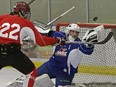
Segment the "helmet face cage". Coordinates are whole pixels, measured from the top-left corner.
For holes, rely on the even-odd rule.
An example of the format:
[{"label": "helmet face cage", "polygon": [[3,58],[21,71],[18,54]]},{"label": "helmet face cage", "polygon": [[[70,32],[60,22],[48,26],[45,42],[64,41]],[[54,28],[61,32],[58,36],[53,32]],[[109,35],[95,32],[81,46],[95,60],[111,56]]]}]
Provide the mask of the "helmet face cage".
[{"label": "helmet face cage", "polygon": [[17,2],[14,7],[14,12],[20,13],[19,14],[20,16],[26,19],[29,19],[31,14],[29,5],[27,3],[23,2]]}]

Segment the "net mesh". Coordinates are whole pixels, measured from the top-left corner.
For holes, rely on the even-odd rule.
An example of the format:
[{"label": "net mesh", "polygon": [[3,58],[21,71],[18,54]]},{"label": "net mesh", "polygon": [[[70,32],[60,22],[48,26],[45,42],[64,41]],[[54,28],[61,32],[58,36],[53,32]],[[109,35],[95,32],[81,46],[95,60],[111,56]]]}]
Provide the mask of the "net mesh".
[{"label": "net mesh", "polygon": [[[73,81],[75,83],[82,83],[86,85],[88,87],[115,87],[110,85],[115,85],[116,81],[116,45],[115,41],[116,41],[114,37],[113,39],[113,37],[105,44],[99,45],[95,45],[95,48],[93,54],[88,56],[89,55],[84,55],[78,71],[79,73],[75,75],[75,77]],[[93,23],[86,24],[88,23],[84,24],[79,23],[78,25],[81,27],[81,31],[79,35],[79,37],[81,40],[83,36],[87,30],[92,29],[100,25],[102,24],[100,24],[91,24]],[[103,24],[105,28],[105,32],[102,36],[102,40],[107,36],[110,31],[116,32],[116,25],[114,24]],[[67,26],[71,23],[58,23],[56,26],[56,30],[59,31],[64,31],[66,27]],[[115,38],[116,34],[114,34],[114,36]]]}]

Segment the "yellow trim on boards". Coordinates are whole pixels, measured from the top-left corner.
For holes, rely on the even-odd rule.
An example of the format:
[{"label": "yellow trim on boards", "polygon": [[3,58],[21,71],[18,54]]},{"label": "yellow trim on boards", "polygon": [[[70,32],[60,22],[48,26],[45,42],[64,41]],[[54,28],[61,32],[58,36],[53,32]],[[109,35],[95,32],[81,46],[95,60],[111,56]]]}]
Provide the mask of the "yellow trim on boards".
[{"label": "yellow trim on boards", "polygon": [[104,66],[92,66],[88,65],[90,66],[84,65],[80,65],[78,70],[80,74],[81,73],[87,73],[94,74],[107,75],[116,75],[116,67]]},{"label": "yellow trim on boards", "polygon": [[[81,73],[85,73],[94,74],[107,75],[116,75],[116,67],[104,66],[98,66],[84,65],[80,65],[78,69],[78,72]],[[36,67],[37,68],[41,66],[44,62],[34,62],[34,63]]]},{"label": "yellow trim on boards", "polygon": [[[105,75],[109,75],[116,76],[116,67],[104,66],[99,66],[85,65],[80,65],[78,69],[78,73],[82,73],[95,74]],[[36,67],[37,68],[41,66],[44,62],[42,62],[34,61],[34,63]],[[8,67],[9,69],[9,66]]]}]

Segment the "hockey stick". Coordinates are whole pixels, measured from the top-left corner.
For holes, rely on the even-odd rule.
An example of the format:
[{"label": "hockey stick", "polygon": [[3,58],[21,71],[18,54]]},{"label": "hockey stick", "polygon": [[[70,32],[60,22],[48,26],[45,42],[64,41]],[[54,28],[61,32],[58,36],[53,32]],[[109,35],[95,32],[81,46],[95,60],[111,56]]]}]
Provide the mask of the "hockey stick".
[{"label": "hockey stick", "polygon": [[[44,30],[47,30],[52,23],[56,21],[69,12],[75,8],[74,5],[73,7],[69,9],[62,14],[51,21],[49,23],[45,24],[36,20],[34,22],[35,25],[40,27],[41,28]],[[37,24],[38,24],[39,25],[37,25]]]},{"label": "hockey stick", "polygon": [[[46,30],[50,29],[50,26],[48,26],[45,23],[42,23],[42,22],[35,20],[33,21],[33,24],[36,26],[40,27],[41,29]],[[47,27],[46,27],[47,26]]]},{"label": "hockey stick", "polygon": [[96,43],[97,44],[104,44],[109,41],[112,37],[113,36],[113,32],[109,32],[109,33],[105,39],[101,41]]},{"label": "hockey stick", "polygon": [[81,44],[104,44],[108,42],[112,37],[113,36],[113,32],[109,32],[109,33],[105,39],[99,42],[94,43],[86,42],[82,42],[78,41],[72,42],[66,41],[66,43],[71,43],[78,44],[76,43]]},{"label": "hockey stick", "polygon": [[54,19],[48,23],[47,22],[47,26],[49,26],[54,22],[56,21],[69,12],[75,8],[74,5],[73,7],[66,11],[62,14]]},{"label": "hockey stick", "polygon": [[35,0],[31,0],[28,4],[28,5],[32,4]]}]

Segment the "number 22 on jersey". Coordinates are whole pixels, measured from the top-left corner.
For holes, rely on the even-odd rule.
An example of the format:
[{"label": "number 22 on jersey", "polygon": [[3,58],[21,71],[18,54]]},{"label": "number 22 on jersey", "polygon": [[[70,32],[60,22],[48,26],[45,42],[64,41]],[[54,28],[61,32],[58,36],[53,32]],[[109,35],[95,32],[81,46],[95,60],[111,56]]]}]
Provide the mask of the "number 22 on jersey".
[{"label": "number 22 on jersey", "polygon": [[[18,35],[13,35],[16,33],[20,31],[20,25],[15,23],[11,25],[12,24],[7,23],[3,23],[0,27],[0,36],[6,38],[10,38],[16,40],[18,39]],[[5,32],[11,28],[16,28],[13,30],[8,31],[10,32]]]}]

